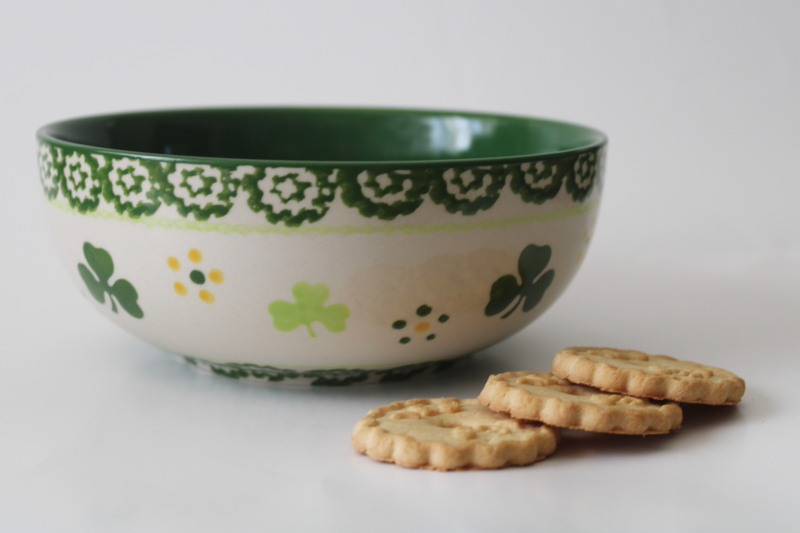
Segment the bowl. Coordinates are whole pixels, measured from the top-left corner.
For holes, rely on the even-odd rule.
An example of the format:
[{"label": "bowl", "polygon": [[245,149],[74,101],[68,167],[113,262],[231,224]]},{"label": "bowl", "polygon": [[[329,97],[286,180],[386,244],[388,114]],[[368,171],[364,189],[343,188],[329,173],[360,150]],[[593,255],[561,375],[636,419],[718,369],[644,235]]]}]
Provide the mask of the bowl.
[{"label": "bowl", "polygon": [[605,135],[587,127],[541,119],[450,111],[326,108],[233,108],[154,111],[81,118],[50,124],[38,130],[38,158],[47,214],[58,253],[77,286],[100,312],[127,331],[206,370],[239,379],[294,384],[333,385],[391,381],[448,367],[454,360],[503,340],[542,314],[566,288],[584,258],[598,212],[606,143]]}]

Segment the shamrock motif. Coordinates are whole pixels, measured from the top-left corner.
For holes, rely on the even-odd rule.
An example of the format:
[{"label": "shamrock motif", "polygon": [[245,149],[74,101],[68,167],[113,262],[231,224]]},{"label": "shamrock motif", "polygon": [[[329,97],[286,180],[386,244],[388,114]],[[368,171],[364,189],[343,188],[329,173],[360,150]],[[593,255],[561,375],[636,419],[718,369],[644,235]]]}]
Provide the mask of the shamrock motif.
[{"label": "shamrock motif", "polygon": [[490,292],[490,300],[485,309],[485,316],[493,316],[502,312],[518,298],[514,306],[500,318],[505,319],[524,301],[522,309],[527,313],[539,303],[554,277],[554,270],[551,269],[539,276],[543,272],[551,257],[551,246],[538,246],[533,244],[526,247],[521,253],[519,258],[518,267],[521,283],[517,283],[517,278],[512,274],[502,276],[493,283]]},{"label": "shamrock motif", "polygon": [[340,332],[346,329],[346,320],[349,316],[349,308],[343,304],[324,305],[330,294],[329,288],[323,284],[312,285],[306,282],[298,282],[292,288],[292,293],[297,303],[291,303],[284,300],[277,300],[270,303],[267,309],[272,316],[274,327],[280,331],[287,332],[292,331],[301,325],[305,325],[311,338],[316,336],[310,325],[316,321],[322,323],[329,332]]},{"label": "shamrock motif", "polygon": [[89,267],[79,262],[78,270],[92,296],[101,304],[105,303],[105,293],[108,293],[113,312],[118,313],[115,298],[126,312],[135,318],[140,319],[145,315],[137,303],[138,294],[132,284],[124,279],[119,279],[109,286],[109,279],[113,275],[114,269],[112,258],[106,250],[92,246],[89,242],[85,242],[83,246],[84,255]]}]

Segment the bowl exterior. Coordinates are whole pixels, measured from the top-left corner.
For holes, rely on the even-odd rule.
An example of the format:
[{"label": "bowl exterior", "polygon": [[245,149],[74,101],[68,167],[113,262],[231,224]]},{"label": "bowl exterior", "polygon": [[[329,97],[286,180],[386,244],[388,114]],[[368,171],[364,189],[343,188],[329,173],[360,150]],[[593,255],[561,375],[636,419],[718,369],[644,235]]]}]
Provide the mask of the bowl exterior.
[{"label": "bowl exterior", "polygon": [[332,384],[387,380],[443,366],[446,361],[501,341],[536,318],[563,292],[584,257],[595,223],[602,186],[605,146],[507,164],[460,166],[439,164],[398,166],[311,164],[304,167],[281,167],[234,161],[206,163],[132,155],[116,157],[40,141],[38,155],[47,214],[59,254],[78,287],[98,310],[121,327],[204,368],[234,377],[297,383]]}]

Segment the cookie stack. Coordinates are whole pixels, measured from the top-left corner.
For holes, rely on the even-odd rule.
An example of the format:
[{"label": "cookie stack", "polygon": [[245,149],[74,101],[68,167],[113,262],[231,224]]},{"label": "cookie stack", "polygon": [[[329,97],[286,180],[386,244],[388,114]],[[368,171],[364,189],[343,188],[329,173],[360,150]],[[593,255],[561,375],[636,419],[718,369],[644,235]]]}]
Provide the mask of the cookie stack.
[{"label": "cookie stack", "polygon": [[744,392],[745,381],[728,371],[662,355],[651,355],[633,350],[571,347],[556,353],[550,372],[512,372],[490,376],[478,399],[439,398],[402,401],[373,409],[356,424],[352,436],[353,449],[375,459],[407,467],[442,470],[490,469],[532,463],[554,453],[561,428],[632,435],[663,434],[680,427],[683,412],[677,402],[717,405],[732,405],[739,402]]}]

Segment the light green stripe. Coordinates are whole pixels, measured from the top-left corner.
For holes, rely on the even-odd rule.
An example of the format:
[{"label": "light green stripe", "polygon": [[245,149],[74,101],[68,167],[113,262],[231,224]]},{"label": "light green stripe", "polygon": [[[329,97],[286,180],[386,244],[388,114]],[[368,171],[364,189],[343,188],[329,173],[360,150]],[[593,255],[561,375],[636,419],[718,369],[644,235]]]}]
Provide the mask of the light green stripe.
[{"label": "light green stripe", "polygon": [[427,233],[469,231],[477,229],[489,229],[571,217],[589,212],[597,206],[597,200],[563,210],[512,217],[504,219],[437,224],[372,225],[354,226],[350,225],[332,226],[317,225],[297,227],[288,227],[265,224],[261,225],[230,224],[223,222],[213,222],[184,219],[175,219],[164,217],[148,217],[134,218],[108,210],[98,210],[86,213],[78,213],[64,200],[56,199],[49,202],[53,206],[67,212],[74,213],[101,219],[113,220],[154,227],[159,227],[189,231],[212,232],[227,234],[234,233],[245,235],[253,233],[262,234],[302,235],[314,233],[321,234],[362,234]]}]

